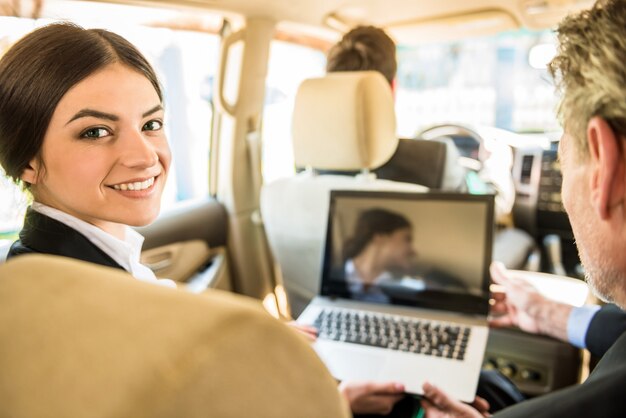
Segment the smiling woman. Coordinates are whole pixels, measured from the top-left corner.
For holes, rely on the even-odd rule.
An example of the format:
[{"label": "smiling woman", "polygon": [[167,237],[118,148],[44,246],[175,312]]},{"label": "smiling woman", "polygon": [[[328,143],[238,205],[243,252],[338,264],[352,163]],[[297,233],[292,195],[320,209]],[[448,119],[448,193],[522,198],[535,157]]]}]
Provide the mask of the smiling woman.
[{"label": "smiling woman", "polygon": [[[88,30],[70,24],[54,24],[34,31],[15,44],[0,61],[0,162],[7,174],[30,191],[35,202],[27,212],[24,227],[9,253],[9,257],[25,253],[47,253],[80,259],[126,270],[141,280],[156,281],[155,275],[138,261],[143,238],[128,226],[145,226],[157,217],[171,159],[170,151],[163,128],[164,113],[161,89],[152,67],[133,45],[118,35],[99,29]],[[172,281],[158,281],[172,286]]]},{"label": "smiling woman", "polygon": [[29,185],[36,201],[55,208],[92,224],[122,239],[126,225],[143,226],[154,220],[158,214],[161,195],[170,162],[170,153],[162,128],[163,112],[158,95],[148,80],[138,72],[116,62],[94,73],[70,89],[56,107],[45,135],[39,156],[31,160],[20,178]]}]

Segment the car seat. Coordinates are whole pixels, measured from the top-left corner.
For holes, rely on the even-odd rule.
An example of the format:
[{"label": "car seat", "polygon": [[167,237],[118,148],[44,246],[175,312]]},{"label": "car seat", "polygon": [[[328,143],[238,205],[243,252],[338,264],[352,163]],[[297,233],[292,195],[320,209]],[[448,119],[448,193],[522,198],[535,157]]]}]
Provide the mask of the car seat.
[{"label": "car seat", "polygon": [[[388,84],[380,73],[368,72],[333,72],[324,77],[306,80],[300,87],[296,96],[292,128],[295,165],[306,169],[292,177],[280,179],[263,186],[261,193],[261,210],[266,233],[274,256],[282,273],[284,284],[293,313],[297,315],[318,292],[320,280],[330,190],[377,190],[422,193],[429,190],[426,186],[378,179],[371,171],[386,163],[395,152],[398,143],[392,94]],[[337,174],[337,172],[359,173],[351,176]],[[321,174],[320,171],[331,171],[335,174]]]}]

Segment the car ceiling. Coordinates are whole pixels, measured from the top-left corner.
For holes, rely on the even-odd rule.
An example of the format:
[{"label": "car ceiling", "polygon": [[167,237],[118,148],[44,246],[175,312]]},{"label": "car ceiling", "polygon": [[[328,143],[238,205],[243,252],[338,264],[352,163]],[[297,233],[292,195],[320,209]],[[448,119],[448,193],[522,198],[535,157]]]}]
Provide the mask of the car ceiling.
[{"label": "car ceiling", "polygon": [[118,2],[140,4],[163,4],[170,3],[179,6],[187,6],[231,12],[250,17],[266,17],[281,22],[297,23],[314,27],[326,27],[342,32],[357,24],[371,24],[386,28],[402,40],[409,40],[415,28],[427,28],[436,32],[439,25],[446,32],[457,27],[464,31],[492,32],[519,28],[542,29],[552,27],[567,14],[590,6],[594,2],[589,0],[437,0],[255,0],[164,0],[157,2],[146,0],[117,0]]},{"label": "car ceiling", "polygon": [[[183,25],[189,27],[190,16],[197,21],[190,26],[214,32],[219,31],[220,23],[214,19],[221,14],[236,20],[242,17],[268,18],[277,22],[284,33],[310,35],[314,38],[334,42],[340,34],[359,24],[372,24],[386,29],[401,44],[412,44],[431,41],[465,38],[486,35],[523,28],[540,29],[552,28],[567,14],[590,6],[594,0],[380,0],[92,0],[101,3],[115,3],[142,6],[170,7],[178,10],[183,14],[174,20],[187,21]],[[77,3],[85,4],[89,2],[70,0],[0,0],[0,14],[12,14],[2,10],[43,10],[42,16],[47,17],[66,14],[74,9]],[[150,19],[153,25],[177,26],[177,22]],[[205,10],[213,17],[202,18],[198,10]],[[60,14],[56,11],[64,7],[65,12]]]}]

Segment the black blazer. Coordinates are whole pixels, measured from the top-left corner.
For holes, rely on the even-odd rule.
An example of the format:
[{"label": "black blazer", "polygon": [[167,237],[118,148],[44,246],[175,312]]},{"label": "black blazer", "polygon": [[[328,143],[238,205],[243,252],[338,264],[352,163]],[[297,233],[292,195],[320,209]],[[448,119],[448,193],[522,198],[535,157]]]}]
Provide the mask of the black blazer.
[{"label": "black blazer", "polygon": [[609,304],[602,307],[593,317],[585,337],[585,342],[588,349],[595,357],[602,357],[608,351],[615,342],[626,330],[626,313],[614,304]]},{"label": "black blazer", "polygon": [[505,418],[536,418],[551,417],[610,418],[624,417],[626,413],[626,397],[624,391],[624,384],[626,380],[626,333],[623,333],[606,353],[589,377],[584,383],[524,402],[506,409],[494,415],[494,417]]},{"label": "black blazer", "polygon": [[35,211],[29,208],[26,214],[24,226],[19,235],[19,240],[13,243],[8,253],[7,258],[29,253],[41,253],[69,257],[110,267],[124,269],[99,248],[90,242],[86,237],[67,225]]}]

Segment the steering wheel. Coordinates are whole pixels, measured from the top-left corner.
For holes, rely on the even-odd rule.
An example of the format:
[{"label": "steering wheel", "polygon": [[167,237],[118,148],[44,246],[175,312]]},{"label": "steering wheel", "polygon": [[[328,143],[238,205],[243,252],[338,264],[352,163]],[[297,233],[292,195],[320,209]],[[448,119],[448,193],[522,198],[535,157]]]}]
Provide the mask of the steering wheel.
[{"label": "steering wheel", "polygon": [[[490,156],[484,145],[484,140],[475,130],[465,125],[449,124],[442,124],[429,127],[417,134],[416,137],[422,139],[431,140],[445,137],[451,139],[458,150],[461,157],[459,164],[479,172],[482,167],[482,163]],[[479,166],[466,159],[468,159],[481,164]]]},{"label": "steering wheel", "polygon": [[515,188],[511,171],[513,158],[511,147],[503,141],[498,141],[498,136],[512,133],[494,128],[477,129],[466,125],[456,124],[439,124],[425,129],[417,134],[417,138],[432,140],[448,138],[454,143],[460,154],[458,164],[475,172],[482,181],[493,186],[496,192],[496,208],[497,218],[503,218],[511,213],[515,198]]}]

